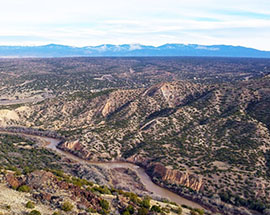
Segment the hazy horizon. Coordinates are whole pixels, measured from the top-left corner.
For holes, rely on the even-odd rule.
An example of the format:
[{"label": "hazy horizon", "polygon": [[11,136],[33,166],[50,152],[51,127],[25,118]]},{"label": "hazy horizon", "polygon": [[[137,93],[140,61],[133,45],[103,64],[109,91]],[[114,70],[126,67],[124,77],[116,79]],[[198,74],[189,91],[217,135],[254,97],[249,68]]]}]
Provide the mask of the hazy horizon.
[{"label": "hazy horizon", "polygon": [[102,44],[139,44],[157,46],[169,43],[212,45],[226,45],[241,46],[263,50],[270,50],[270,43],[268,42],[270,37],[270,2],[265,0],[260,0],[256,1],[246,0],[232,1],[234,0],[223,1],[205,0],[207,1],[189,0],[166,0],[150,0],[146,1],[138,0],[128,0],[130,1],[118,0],[112,1],[104,0],[97,1],[77,0],[76,4],[70,0],[57,0],[59,1],[50,0],[46,1],[28,0],[23,1],[16,0],[12,1],[3,2],[0,9],[0,19],[6,21],[0,23],[0,45],[25,46],[35,46],[49,44],[60,44],[79,47],[88,46],[94,46]]},{"label": "hazy horizon", "polygon": [[238,45],[224,44],[208,44],[210,45],[202,44],[197,44],[191,43],[193,44],[186,43],[188,44],[180,43],[166,43],[158,45],[145,44],[139,43],[133,43],[127,44],[129,43],[117,44],[112,44],[114,43],[106,44],[88,45],[81,45],[75,46],[77,45],[72,45],[57,43],[43,43],[45,44],[27,45],[0,45],[1,46],[16,47],[14,46],[21,47],[32,47],[47,46],[51,45],[62,46],[66,46],[76,48],[95,47],[110,45],[115,46],[131,45],[138,46],[151,46],[156,48],[161,46],[168,45],[182,45],[189,46],[196,45],[204,47],[215,46],[226,46],[241,47],[255,49],[261,51],[270,51],[270,50],[264,50],[250,47]]}]

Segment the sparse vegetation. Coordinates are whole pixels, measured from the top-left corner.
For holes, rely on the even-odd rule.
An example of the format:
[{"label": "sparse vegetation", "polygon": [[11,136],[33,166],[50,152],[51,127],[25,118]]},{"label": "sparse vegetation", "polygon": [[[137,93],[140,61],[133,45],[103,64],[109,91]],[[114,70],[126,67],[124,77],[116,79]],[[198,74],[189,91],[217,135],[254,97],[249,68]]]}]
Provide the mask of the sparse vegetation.
[{"label": "sparse vegetation", "polygon": [[26,208],[32,209],[36,207],[35,206],[34,202],[30,201],[29,200],[26,204]]},{"label": "sparse vegetation", "polygon": [[65,201],[67,202],[65,202],[61,205],[61,209],[66,212],[68,212],[72,210],[74,206],[73,205],[72,203]]},{"label": "sparse vegetation", "polygon": [[20,185],[22,186],[18,187],[18,191],[21,192],[30,192],[31,188],[29,186],[25,185]]},{"label": "sparse vegetation", "polygon": [[28,215],[41,215],[41,213],[40,212],[36,210],[32,210],[29,214],[28,212]]},{"label": "sparse vegetation", "polygon": [[[0,82],[2,103],[6,102],[6,96],[19,101],[20,97],[29,98],[42,98],[47,99],[31,104],[0,105],[0,124],[11,126],[34,127],[42,132],[48,131],[56,132],[66,138],[68,144],[62,143],[60,147],[82,158],[105,161],[128,159],[147,166],[147,171],[156,183],[187,196],[199,195],[210,198],[220,198],[222,202],[237,207],[241,206],[261,212],[265,211],[270,203],[269,171],[270,167],[269,130],[269,88],[270,84],[269,75],[269,60],[261,59],[142,58],[103,58],[72,58],[68,59],[16,59],[0,60]],[[121,214],[158,213],[159,209],[164,211],[169,210],[151,206],[148,199],[139,197],[135,194],[97,185],[80,178],[68,175],[64,171],[72,172],[70,163],[63,161],[51,151],[37,146],[33,140],[11,135],[0,134],[0,162],[3,167],[19,177],[40,169],[50,169],[61,183],[68,183],[98,195],[122,195],[129,199],[128,205],[134,206],[134,211],[125,207],[121,207]],[[160,164],[179,176],[171,180],[167,176],[165,181],[162,174],[145,164]],[[188,171],[194,184],[186,183],[180,184],[174,179]],[[101,209],[84,208],[106,214],[110,209],[110,203],[107,210],[106,203],[99,201]],[[22,184],[17,190],[30,193],[30,188]],[[192,209],[194,214],[204,214],[202,210]],[[182,213],[180,208],[178,214]]]}]

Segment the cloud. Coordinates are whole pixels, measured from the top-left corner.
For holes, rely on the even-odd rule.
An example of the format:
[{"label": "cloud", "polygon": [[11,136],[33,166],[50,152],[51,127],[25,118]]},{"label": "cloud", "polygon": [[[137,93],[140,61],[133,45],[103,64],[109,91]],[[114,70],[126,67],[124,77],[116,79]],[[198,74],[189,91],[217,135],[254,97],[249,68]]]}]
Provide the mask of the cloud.
[{"label": "cloud", "polygon": [[215,0],[207,0],[203,1],[195,0],[108,0],[101,0],[97,1],[87,0],[48,0],[44,1],[34,0],[13,0],[1,3],[0,14],[0,44],[36,44],[57,43],[80,46],[95,45],[107,43],[120,44],[126,43],[139,44],[160,45],[166,43],[195,43],[208,45],[209,44],[224,44],[243,45],[256,48],[270,50],[270,45],[268,41],[270,37],[270,21],[270,1],[262,0],[240,0],[236,1],[230,0],[223,1]]}]

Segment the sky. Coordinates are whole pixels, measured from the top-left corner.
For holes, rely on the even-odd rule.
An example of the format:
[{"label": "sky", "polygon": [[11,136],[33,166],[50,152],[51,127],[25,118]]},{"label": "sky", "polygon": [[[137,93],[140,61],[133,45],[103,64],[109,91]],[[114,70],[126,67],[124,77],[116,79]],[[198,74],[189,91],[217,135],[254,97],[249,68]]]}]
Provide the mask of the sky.
[{"label": "sky", "polygon": [[270,50],[270,0],[264,0],[149,0],[38,0],[1,0],[0,15],[0,45],[43,45],[52,43],[82,47],[83,46],[93,46],[103,44],[140,44],[157,46],[168,43],[195,44],[210,45],[219,44],[244,46],[264,50]]}]

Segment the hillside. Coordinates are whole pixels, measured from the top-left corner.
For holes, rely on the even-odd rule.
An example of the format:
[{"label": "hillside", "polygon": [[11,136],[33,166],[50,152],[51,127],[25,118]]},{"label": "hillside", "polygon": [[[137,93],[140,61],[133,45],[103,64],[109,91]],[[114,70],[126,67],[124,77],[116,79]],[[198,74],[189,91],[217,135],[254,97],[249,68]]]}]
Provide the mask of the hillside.
[{"label": "hillside", "polygon": [[[145,214],[168,214],[175,215],[179,214],[188,215],[191,211],[203,213],[202,209],[194,209],[185,205],[181,206],[164,198],[157,197],[151,198],[146,192],[142,192],[144,189],[141,183],[131,169],[115,168],[107,169],[100,166],[80,164],[66,158],[58,156],[53,152],[44,148],[42,138],[27,135],[0,134],[0,159],[1,163],[0,170],[0,214],[27,214],[32,215],[40,213],[44,215],[59,214],[78,214],[82,215],[91,214],[137,214],[141,215]],[[115,181],[115,176],[119,177],[119,181]],[[133,192],[128,191],[130,188]]]},{"label": "hillside", "polygon": [[127,160],[145,167],[155,182],[182,194],[197,199],[207,205],[219,204],[220,199],[225,202],[238,206],[242,205],[258,211],[263,211],[269,202],[270,197],[268,157],[270,143],[269,122],[270,113],[268,109],[269,103],[270,80],[268,76],[263,78],[240,82],[235,85],[227,83],[205,85],[182,81],[160,83],[148,88],[128,89],[117,90],[87,95],[73,94],[44,101],[34,105],[25,105],[8,111],[19,116],[19,120],[15,118],[5,118],[4,126],[19,126],[34,127],[46,130],[55,130],[68,140],[60,146],[63,150],[69,151],[85,159],[94,160]]},{"label": "hillside", "polygon": [[[63,58],[59,59],[2,59],[0,71],[1,80],[0,125],[10,131],[57,137],[61,136],[64,140],[58,147],[86,160],[107,162],[118,161],[130,162],[143,167],[154,182],[198,203],[203,204],[207,209],[224,214],[259,214],[268,210],[270,202],[269,169],[270,114],[269,110],[270,94],[269,61],[265,59],[187,58]],[[69,174],[92,181],[97,184],[110,186],[144,195],[149,194],[134,172],[127,171],[121,168],[106,169],[90,165],[84,166],[71,162],[66,158],[59,157],[52,163],[53,151],[33,149],[21,150],[25,146],[18,143],[18,150],[11,145],[2,149],[1,157],[5,165],[11,163],[20,169],[21,154],[31,158],[34,152],[34,159],[25,160],[24,165],[30,166],[32,171],[46,167],[60,169]]]}]

